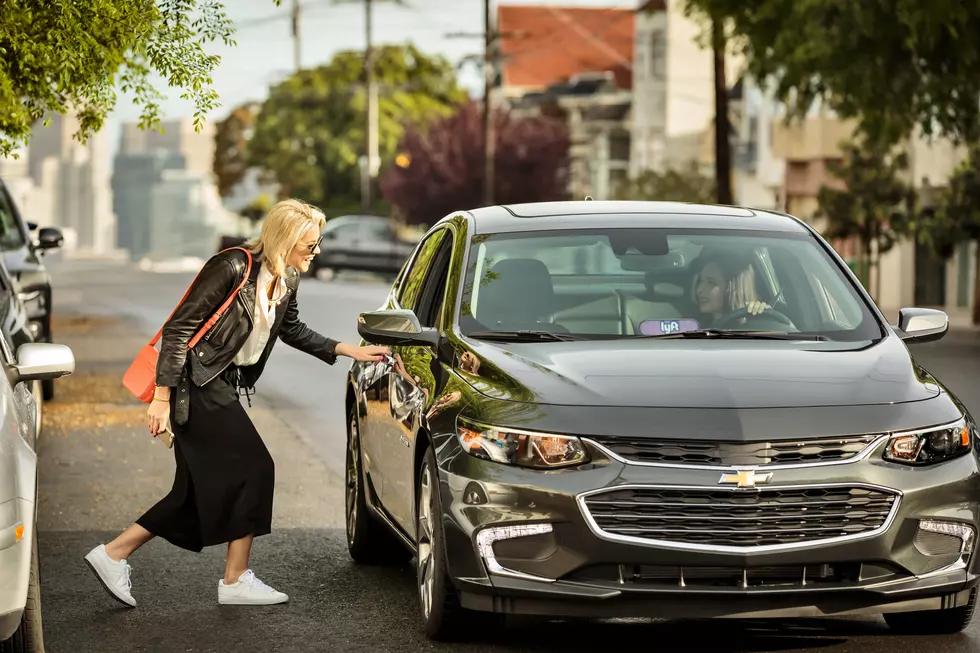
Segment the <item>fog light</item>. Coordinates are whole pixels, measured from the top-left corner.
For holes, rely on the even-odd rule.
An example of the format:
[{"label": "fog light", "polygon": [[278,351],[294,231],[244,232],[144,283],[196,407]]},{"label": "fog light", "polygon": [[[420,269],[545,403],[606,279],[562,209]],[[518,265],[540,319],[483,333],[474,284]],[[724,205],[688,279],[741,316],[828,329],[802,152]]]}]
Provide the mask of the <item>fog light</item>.
[{"label": "fog light", "polygon": [[507,569],[497,562],[493,548],[493,544],[498,541],[530,536],[547,534],[553,531],[552,524],[525,524],[487,528],[480,531],[476,537],[477,546],[480,554],[490,572],[497,574],[538,581],[553,582],[553,580]]},{"label": "fog light", "polygon": [[[919,522],[919,532],[916,537],[915,544],[916,548],[925,555],[938,555],[958,553],[962,555],[969,555],[973,552],[976,534],[974,529],[969,525],[961,523],[930,520],[924,520]],[[958,540],[958,544],[949,545],[943,543],[952,539]],[[928,538],[928,534],[933,534],[932,538]]]}]

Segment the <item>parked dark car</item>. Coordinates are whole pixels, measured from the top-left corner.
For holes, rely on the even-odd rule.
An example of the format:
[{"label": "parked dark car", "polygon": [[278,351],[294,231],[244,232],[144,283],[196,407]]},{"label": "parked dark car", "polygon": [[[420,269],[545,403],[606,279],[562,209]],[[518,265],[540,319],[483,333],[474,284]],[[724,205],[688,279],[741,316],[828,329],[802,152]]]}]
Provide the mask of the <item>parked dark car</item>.
[{"label": "parked dark car", "polygon": [[436,224],[422,240],[380,310],[359,316],[359,332],[366,342],[392,345],[393,356],[380,363],[353,363],[348,377],[347,532],[349,554],[359,563],[406,561],[415,555],[420,614],[430,638],[475,632],[473,616],[505,613],[579,617],[787,617],[881,614],[893,629],[914,633],[953,633],[965,629],[974,615],[980,566],[975,547],[980,518],[980,467],[976,423],[959,399],[913,359],[906,345],[940,339],[949,329],[944,312],[905,308],[891,327],[839,255],[809,225],[789,215],[742,208],[663,203],[589,201],[492,207],[454,213]]},{"label": "parked dark car", "polygon": [[[0,245],[7,268],[17,284],[20,298],[26,308],[29,320],[28,328],[36,342],[53,342],[52,323],[52,290],[50,276],[43,262],[43,253],[61,247],[64,242],[62,231],[55,227],[38,228],[36,223],[25,221],[4,184],[0,180]],[[51,400],[54,396],[54,379],[46,379],[42,384],[44,400]],[[32,239],[35,231],[38,240]]]},{"label": "parked dark car", "polygon": [[336,271],[351,270],[397,275],[417,243],[401,239],[388,218],[370,215],[346,215],[329,220],[322,234],[321,250],[311,264],[310,273],[314,275],[320,270]]}]

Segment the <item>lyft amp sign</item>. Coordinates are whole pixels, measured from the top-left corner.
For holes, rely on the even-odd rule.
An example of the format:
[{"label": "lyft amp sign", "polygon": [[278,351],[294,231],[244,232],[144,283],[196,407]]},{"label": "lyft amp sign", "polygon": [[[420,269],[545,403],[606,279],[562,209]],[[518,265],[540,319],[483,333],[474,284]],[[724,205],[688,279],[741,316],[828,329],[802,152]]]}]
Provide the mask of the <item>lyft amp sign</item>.
[{"label": "lyft amp sign", "polygon": [[640,324],[639,330],[642,335],[664,335],[695,330],[699,329],[699,324],[697,320],[689,319],[666,319],[664,320],[646,320]]}]

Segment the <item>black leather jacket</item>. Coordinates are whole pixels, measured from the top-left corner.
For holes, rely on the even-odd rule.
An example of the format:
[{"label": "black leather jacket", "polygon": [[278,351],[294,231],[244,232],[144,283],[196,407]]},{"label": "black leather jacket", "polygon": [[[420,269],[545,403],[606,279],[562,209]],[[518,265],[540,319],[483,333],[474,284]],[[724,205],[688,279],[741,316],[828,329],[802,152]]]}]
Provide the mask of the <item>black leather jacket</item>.
[{"label": "black leather jacket", "polygon": [[[216,254],[206,263],[186,298],[163,327],[160,351],[156,372],[156,385],[177,388],[188,381],[200,387],[213,380],[231,364],[252,330],[257,278],[263,260],[255,256],[249,278],[239,294],[219,320],[189,353],[187,347],[193,337],[241,282],[247,267],[247,257],[241,250],[232,250]],[[339,343],[312,330],[300,320],[296,295],[300,278],[298,270],[290,267],[286,277],[287,297],[278,306],[267,345],[257,363],[240,369],[239,387],[252,388],[261,374],[278,336],[287,344],[331,364],[336,362],[335,346]]]}]

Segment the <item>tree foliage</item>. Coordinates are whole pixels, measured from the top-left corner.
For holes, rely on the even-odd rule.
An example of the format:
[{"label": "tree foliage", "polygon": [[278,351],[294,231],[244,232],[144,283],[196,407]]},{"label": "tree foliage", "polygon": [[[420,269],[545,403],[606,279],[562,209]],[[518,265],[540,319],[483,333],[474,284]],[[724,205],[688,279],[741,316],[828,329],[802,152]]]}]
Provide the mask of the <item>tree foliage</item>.
[{"label": "tree foliage", "polygon": [[223,198],[231,195],[236,185],[242,181],[249,168],[248,151],[248,143],[261,105],[256,102],[250,102],[234,108],[228,116],[216,124],[215,137],[215,151],[213,169],[219,193]]},{"label": "tree foliage", "polygon": [[232,46],[234,29],[221,0],[7,0],[2,5],[0,24],[0,156],[8,156],[18,145],[28,143],[33,125],[50,113],[77,111],[81,125],[76,137],[84,142],[91,133],[99,130],[117,102],[116,87],[133,94],[141,112],[140,127],[151,128],[159,125],[161,94],[150,81],[155,75],[163,78],[170,87],[182,89],[181,97],[193,103],[195,126],[199,129],[207,113],[219,105],[211,76],[221,58],[206,51],[207,44],[218,41]]},{"label": "tree foliage", "polygon": [[662,172],[651,170],[643,171],[634,179],[624,181],[616,191],[616,199],[646,201],[670,201],[715,204],[716,196],[716,185],[714,180],[702,174],[696,162],[690,162],[686,168],[672,168]]},{"label": "tree foliage", "polygon": [[[272,89],[259,114],[249,148],[249,162],[273,173],[284,195],[301,197],[315,204],[326,207],[355,202],[360,195],[360,157],[366,155],[365,121],[366,107],[363,56],[362,52],[350,51],[337,54],[327,65],[297,73]],[[376,76],[379,86],[379,153],[383,162],[391,159],[407,125],[425,125],[442,116],[450,115],[467,97],[457,84],[454,67],[443,57],[428,57],[413,46],[381,46],[375,54]]]},{"label": "tree foliage", "polygon": [[824,235],[832,239],[845,239],[856,238],[859,242],[862,262],[876,271],[875,297],[880,297],[880,257],[894,246],[900,237],[909,234],[911,227],[912,190],[900,178],[907,168],[907,156],[882,142],[863,139],[843,145],[843,160],[829,164],[830,173],[840,182],[841,189],[825,185],[818,194],[818,216],[826,218],[828,225]]},{"label": "tree foliage", "polygon": [[[407,165],[389,167],[380,182],[384,198],[398,211],[400,218],[411,224],[431,224],[454,211],[479,207],[483,201],[483,177],[484,173],[482,107],[472,101],[454,115],[436,123],[426,130],[417,128],[408,131],[400,147]],[[560,200],[565,198],[569,150],[569,136],[564,122],[544,117],[514,119],[508,112],[498,111],[493,115],[495,134],[494,198],[498,204]]]},{"label": "tree foliage", "polygon": [[850,2],[832,0],[690,0],[708,13],[727,19],[756,79],[774,78],[779,98],[788,102],[793,115],[802,115],[820,97],[842,116],[861,119],[862,130],[877,138],[896,139],[908,134],[916,124],[927,134],[941,133],[957,141],[975,141],[980,133],[980,76],[976,72],[980,66],[980,0],[935,0],[927,3],[914,0],[866,0]]},{"label": "tree foliage", "polygon": [[[975,144],[970,147],[968,156],[949,179],[947,187],[941,191],[938,206],[931,224],[926,224],[926,232],[932,241],[933,246],[939,253],[948,256],[956,244],[972,240],[980,243],[980,145]],[[974,325],[980,325],[980,254],[975,258],[973,314],[972,319]]]}]

